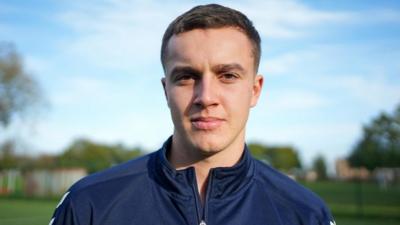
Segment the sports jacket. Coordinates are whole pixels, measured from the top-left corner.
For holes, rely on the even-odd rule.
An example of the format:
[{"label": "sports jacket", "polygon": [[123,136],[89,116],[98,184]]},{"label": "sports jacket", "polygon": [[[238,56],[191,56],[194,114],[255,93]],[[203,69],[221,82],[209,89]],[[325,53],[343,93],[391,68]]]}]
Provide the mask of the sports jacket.
[{"label": "sports jacket", "polygon": [[64,196],[56,209],[52,219],[50,225],[213,225],[330,225],[334,223],[329,211],[323,202],[318,197],[289,178],[267,165],[253,158],[246,147],[239,163],[232,167],[220,168],[215,168],[210,171],[206,197],[203,208],[198,193],[194,167],[176,171],[166,159],[166,154],[171,144],[171,138],[166,141],[161,149],[155,152],[109,169],[86,177],[74,184]]}]

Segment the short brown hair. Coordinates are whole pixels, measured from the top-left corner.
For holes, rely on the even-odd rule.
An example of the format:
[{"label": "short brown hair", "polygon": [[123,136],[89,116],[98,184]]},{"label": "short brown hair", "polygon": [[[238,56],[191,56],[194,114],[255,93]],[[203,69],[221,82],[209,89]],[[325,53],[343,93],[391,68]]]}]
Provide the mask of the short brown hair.
[{"label": "short brown hair", "polygon": [[216,4],[210,4],[206,5],[201,5],[195,7],[181,15],[171,22],[165,32],[162,40],[161,53],[161,62],[165,71],[165,66],[167,54],[167,48],[168,42],[172,36],[178,34],[196,29],[206,29],[213,28],[232,27],[237,28],[245,34],[249,39],[253,47],[253,51],[255,70],[256,72],[258,69],[261,53],[261,40],[259,34],[253,25],[253,23],[242,13],[236,10]]}]

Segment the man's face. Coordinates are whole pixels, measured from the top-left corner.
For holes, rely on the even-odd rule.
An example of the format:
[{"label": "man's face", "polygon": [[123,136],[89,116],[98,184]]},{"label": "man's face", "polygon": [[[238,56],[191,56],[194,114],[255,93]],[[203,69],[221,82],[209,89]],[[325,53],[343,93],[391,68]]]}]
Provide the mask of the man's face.
[{"label": "man's face", "polygon": [[237,144],[244,144],[245,127],[248,117],[250,108],[256,105],[262,86],[262,76],[256,75],[252,50],[252,46],[246,35],[234,28],[227,27],[215,29],[197,29],[172,36],[167,46],[168,55],[165,65],[165,77],[162,81],[174,125],[174,137],[186,148],[194,148],[199,150],[204,154],[213,154]]}]

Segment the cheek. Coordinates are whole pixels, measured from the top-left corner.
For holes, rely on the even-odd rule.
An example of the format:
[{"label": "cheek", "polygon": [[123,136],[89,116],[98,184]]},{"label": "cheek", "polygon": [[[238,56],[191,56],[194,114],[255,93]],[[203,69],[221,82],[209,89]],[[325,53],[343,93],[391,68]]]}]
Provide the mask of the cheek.
[{"label": "cheek", "polygon": [[232,117],[236,120],[246,120],[250,109],[251,107],[251,98],[252,100],[251,90],[245,88],[241,88],[234,91],[230,92],[229,97],[225,99],[226,103],[227,110],[229,110]]},{"label": "cheek", "polygon": [[250,105],[251,101],[252,94],[252,90],[246,86],[242,86],[240,87],[236,87],[231,90],[227,90],[226,99],[227,102],[228,100],[231,104],[236,105],[238,105],[235,107],[239,107],[239,104],[241,108],[245,107],[246,108]]},{"label": "cheek", "polygon": [[177,116],[181,117],[186,114],[189,107],[190,107],[191,97],[190,93],[187,92],[180,89],[171,89],[169,92],[168,100],[168,104],[173,115],[173,116]]}]

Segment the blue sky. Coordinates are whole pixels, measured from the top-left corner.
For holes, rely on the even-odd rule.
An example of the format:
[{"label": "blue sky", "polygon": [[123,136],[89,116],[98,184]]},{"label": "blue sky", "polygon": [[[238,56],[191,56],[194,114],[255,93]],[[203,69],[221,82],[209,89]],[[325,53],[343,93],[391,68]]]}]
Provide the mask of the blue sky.
[{"label": "blue sky", "polygon": [[[34,153],[55,153],[61,151],[76,138],[83,137],[106,143],[121,143],[132,146],[138,145],[150,150],[156,150],[172,132],[172,124],[160,81],[163,74],[159,59],[159,51],[162,35],[169,22],[177,16],[195,5],[209,3],[208,1],[49,1],[10,1],[0,1],[0,40],[13,42],[24,58],[25,66],[39,81],[47,98],[49,109],[32,123],[18,121],[5,131],[3,137],[19,134]],[[264,89],[258,106],[252,110],[247,129],[247,140],[268,144],[291,145],[298,149],[304,162],[309,163],[319,153],[324,154],[330,161],[347,155],[361,135],[362,127],[381,111],[392,111],[400,101],[400,4],[396,1],[335,1],[306,1],[284,0],[280,1],[215,1],[244,12],[254,23],[261,35],[263,52],[259,72],[265,76]]]}]

